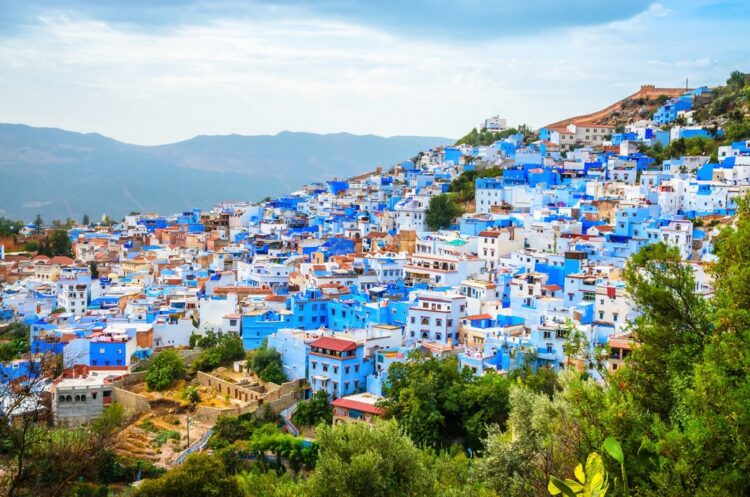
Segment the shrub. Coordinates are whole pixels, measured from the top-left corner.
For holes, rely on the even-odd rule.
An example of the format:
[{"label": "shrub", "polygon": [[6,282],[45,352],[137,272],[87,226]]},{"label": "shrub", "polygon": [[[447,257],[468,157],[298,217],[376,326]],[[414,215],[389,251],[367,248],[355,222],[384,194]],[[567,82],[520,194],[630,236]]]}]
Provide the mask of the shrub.
[{"label": "shrub", "polygon": [[148,369],[146,376],[146,381],[147,385],[150,390],[164,390],[170,387],[176,380],[184,377],[187,371],[182,357],[175,350],[166,350],[155,357]]}]

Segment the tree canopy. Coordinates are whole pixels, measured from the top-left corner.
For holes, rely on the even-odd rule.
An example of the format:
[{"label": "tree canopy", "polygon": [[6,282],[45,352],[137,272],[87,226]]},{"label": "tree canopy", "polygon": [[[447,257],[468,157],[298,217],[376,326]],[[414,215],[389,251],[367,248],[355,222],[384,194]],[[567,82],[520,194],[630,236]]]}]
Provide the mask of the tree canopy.
[{"label": "tree canopy", "polygon": [[426,214],[426,223],[431,230],[436,230],[448,227],[452,224],[454,219],[462,214],[462,209],[450,194],[441,194],[431,198],[429,204]]},{"label": "tree canopy", "polygon": [[274,349],[268,349],[265,340],[261,347],[251,353],[246,365],[263,381],[279,384],[286,382],[287,378],[283,371],[280,353]]},{"label": "tree canopy", "polygon": [[184,377],[187,371],[184,361],[177,351],[170,349],[156,354],[149,366],[146,375],[146,383],[150,390],[164,390],[170,387],[175,381]]}]

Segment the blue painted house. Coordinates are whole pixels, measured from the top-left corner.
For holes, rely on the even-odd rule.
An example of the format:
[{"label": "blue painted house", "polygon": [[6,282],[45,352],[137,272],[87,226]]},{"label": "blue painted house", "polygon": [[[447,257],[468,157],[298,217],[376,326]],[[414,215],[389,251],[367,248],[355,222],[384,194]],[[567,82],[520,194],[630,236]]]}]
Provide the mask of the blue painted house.
[{"label": "blue painted house", "polygon": [[321,390],[326,391],[329,396],[334,399],[365,390],[366,385],[366,378],[372,371],[372,364],[364,359],[364,347],[353,341],[330,337],[323,337],[309,343],[309,355],[308,382],[314,392]]}]

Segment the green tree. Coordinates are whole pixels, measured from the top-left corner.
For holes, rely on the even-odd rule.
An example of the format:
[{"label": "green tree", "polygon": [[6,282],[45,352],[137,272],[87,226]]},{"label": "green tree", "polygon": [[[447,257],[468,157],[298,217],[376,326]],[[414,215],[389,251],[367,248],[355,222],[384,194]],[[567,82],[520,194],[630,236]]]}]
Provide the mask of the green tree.
[{"label": "green tree", "polygon": [[54,229],[48,238],[46,246],[47,255],[51,257],[60,256],[73,257],[72,248],[72,243],[68,235],[68,232],[64,229]]},{"label": "green tree", "polygon": [[247,362],[247,366],[256,373],[259,378],[263,381],[279,384],[286,382],[287,378],[283,371],[280,353],[274,349],[268,349],[267,342],[264,342],[260,348],[252,352]]},{"label": "green tree", "polygon": [[89,215],[88,214],[84,214],[82,218],[81,224],[87,226],[91,224]]},{"label": "green tree", "polygon": [[254,416],[219,416],[213,428],[213,433],[208,444],[210,448],[217,449],[222,448],[239,440],[249,440],[255,429],[259,426],[258,419]]},{"label": "green tree", "polygon": [[275,472],[254,472],[241,473],[237,478],[240,486],[246,497],[296,497],[308,495],[306,480],[295,480],[287,472],[280,475]]},{"label": "green tree", "polygon": [[146,383],[150,390],[164,390],[168,388],[173,384],[175,380],[183,378],[187,371],[183,358],[174,350],[170,349],[162,352],[156,355],[149,366],[146,375]]},{"label": "green tree", "polygon": [[475,449],[481,448],[481,441],[486,438],[488,426],[495,425],[504,428],[507,420],[510,408],[509,401],[510,380],[504,375],[489,371],[483,375],[475,378],[467,384],[463,392],[463,417],[462,421],[466,434],[466,445]]},{"label": "green tree", "polygon": [[8,219],[4,217],[0,217],[0,237],[12,236],[15,237],[20,231],[24,227],[24,223],[19,220],[14,220]]},{"label": "green tree", "polygon": [[430,200],[425,219],[428,226],[431,230],[436,230],[448,227],[452,224],[454,219],[462,214],[462,210],[450,194],[443,194],[432,197]]},{"label": "green tree", "polygon": [[649,437],[643,447],[643,453],[651,453],[658,462],[651,476],[652,494],[668,496],[689,495],[705,496],[716,495],[744,495],[750,487],[750,460],[747,456],[747,449],[750,445],[750,377],[747,373],[750,367],[750,253],[747,249],[750,242],[750,200],[740,198],[737,218],[734,227],[724,229],[717,241],[715,249],[719,259],[711,268],[715,289],[710,316],[713,327],[701,351],[694,358],[690,381],[682,381],[675,393],[679,400],[672,413],[670,425],[656,425],[655,430],[657,437]]},{"label": "green tree", "polygon": [[623,375],[638,400],[647,410],[657,414],[663,419],[667,419],[674,408],[679,391],[686,386],[685,381],[689,381],[695,359],[700,356],[711,333],[705,301],[695,293],[695,283],[692,268],[683,262],[677,248],[658,243],[643,248],[629,260],[623,273],[628,292],[641,314],[634,322],[633,335],[640,345],[631,353]]},{"label": "green tree", "polygon": [[92,280],[93,279],[98,279],[100,275],[99,272],[97,263],[95,261],[91,261],[89,264],[89,268]]},{"label": "green tree", "polygon": [[33,233],[37,235],[43,234],[42,233],[44,229],[44,222],[40,214],[37,214],[33,223]]},{"label": "green tree", "polygon": [[733,70],[730,75],[726,82],[727,86],[734,90],[742,89],[745,85],[745,74],[738,70]]},{"label": "green tree", "polygon": [[395,418],[408,435],[419,445],[437,447],[450,444],[464,436],[462,421],[465,417],[462,404],[464,387],[473,379],[470,370],[459,371],[457,358],[453,355],[442,360],[419,351],[413,351],[405,363],[393,363],[389,369],[389,383],[384,392],[384,398],[380,404],[385,410],[387,416]]},{"label": "green tree", "polygon": [[297,408],[292,417],[292,421],[298,426],[315,426],[321,422],[331,425],[333,417],[332,409],[328,401],[327,393],[323,390],[318,390],[310,400],[301,402],[298,404]]},{"label": "green tree", "polygon": [[231,362],[245,358],[245,352],[241,337],[231,333],[217,334],[209,331],[204,337],[196,338],[195,342],[197,346],[205,349],[198,358],[194,361],[193,366],[196,370],[205,371],[209,371]]},{"label": "green tree", "polygon": [[409,438],[403,435],[395,421],[379,423],[372,427],[362,423],[343,423],[330,426],[321,426],[318,431],[319,453],[316,468],[310,482],[310,495],[324,497],[361,497],[422,496],[431,495],[432,484],[430,470],[425,463],[425,457]]},{"label": "green tree", "polygon": [[220,458],[202,453],[198,453],[189,456],[182,465],[178,466],[159,478],[152,480],[145,480],[136,493],[136,497],[170,497],[174,496],[189,497],[238,497],[243,496],[236,478],[228,474],[225,467]]}]

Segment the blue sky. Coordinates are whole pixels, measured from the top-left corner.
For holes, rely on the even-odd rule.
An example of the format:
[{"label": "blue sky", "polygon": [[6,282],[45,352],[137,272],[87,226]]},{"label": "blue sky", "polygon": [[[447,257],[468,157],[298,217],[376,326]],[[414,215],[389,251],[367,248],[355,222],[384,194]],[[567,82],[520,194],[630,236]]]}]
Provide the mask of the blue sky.
[{"label": "blue sky", "polygon": [[513,124],[528,123],[536,127],[572,114],[596,110],[648,83],[665,86],[723,83],[731,69],[750,70],[750,50],[746,32],[750,14],[747,1],[552,0],[522,1],[435,0],[360,2],[342,0],[315,2],[297,0],[215,1],[130,0],[126,3],[110,1],[0,1],[0,121],[102,133],[131,143],[156,144],[186,139],[197,134],[266,134],[286,129],[308,131],[459,136],[490,114],[502,114]]}]

